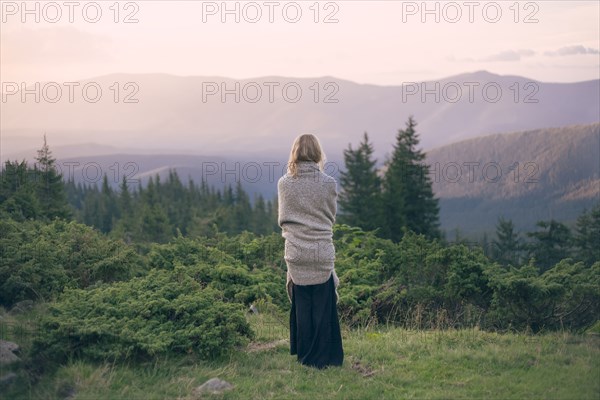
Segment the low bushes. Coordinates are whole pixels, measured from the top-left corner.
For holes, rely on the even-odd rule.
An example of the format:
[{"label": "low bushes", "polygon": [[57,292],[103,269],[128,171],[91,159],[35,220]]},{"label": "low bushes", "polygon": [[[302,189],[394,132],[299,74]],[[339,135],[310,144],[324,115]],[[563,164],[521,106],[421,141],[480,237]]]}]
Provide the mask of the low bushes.
[{"label": "low bushes", "polygon": [[488,317],[490,327],[505,329],[529,329],[535,332],[545,329],[554,330],[559,329],[582,330],[592,325],[600,317],[600,261],[586,268],[582,262],[576,263],[566,258],[541,275],[533,262],[520,268],[503,269],[497,266],[489,271],[490,286],[493,290],[493,299]]},{"label": "low bushes", "polygon": [[48,223],[37,221],[18,222],[8,219],[0,221],[0,305],[8,306],[26,299],[47,301],[57,297],[65,288],[84,288],[99,282],[111,282],[125,280],[144,272],[144,259],[136,253],[134,249],[120,241],[110,239],[90,227],[73,222],[58,220]]},{"label": "low bushes", "polygon": [[339,309],[344,320],[352,326],[375,322],[391,323],[417,329],[476,326],[486,329],[543,331],[561,329],[584,330],[598,320],[600,313],[600,261],[588,267],[583,263],[565,259],[542,273],[533,260],[521,267],[502,267],[487,258],[480,247],[470,248],[463,244],[443,245],[436,241],[428,241],[422,236],[408,232],[398,244],[376,237],[373,233],[346,226],[336,226],[337,269],[340,280],[340,298]]},{"label": "low bushes", "polygon": [[[47,225],[27,223],[22,227],[2,221],[1,243],[20,243],[13,251],[3,250],[5,256],[0,263],[1,298],[6,303],[33,297],[56,298],[43,322],[43,329],[35,345],[35,354],[47,359],[59,360],[72,355],[92,359],[142,358],[164,353],[193,353],[204,358],[216,357],[254,335],[244,319],[244,310],[252,303],[267,304],[286,314],[290,306],[285,290],[285,268],[282,239],[274,235],[258,236],[247,232],[222,239],[177,237],[165,244],[153,244],[144,259],[122,244],[113,241],[82,225],[57,221]],[[335,225],[336,271],[340,279],[338,310],[343,320],[351,326],[379,323],[388,323],[418,329],[479,326],[484,329],[540,331],[558,329],[584,330],[598,320],[600,309],[600,261],[590,266],[566,258],[541,274],[533,259],[521,267],[503,267],[487,258],[479,247],[470,248],[463,244],[445,245],[408,232],[398,244],[377,237],[374,233],[343,225]]]},{"label": "low bushes", "polygon": [[62,297],[60,301],[50,307],[49,314],[43,321],[39,338],[34,343],[33,355],[49,360],[62,360],[70,356],[101,360],[106,359],[117,359],[140,358],[171,352],[178,353],[194,353],[203,358],[214,358],[224,353],[253,335],[240,304],[223,302],[223,294],[217,290],[203,286],[192,278],[183,267],[176,267],[171,271],[153,269],[147,276],[109,285],[103,285],[85,290],[69,290]]},{"label": "low bushes", "polygon": [[[265,262],[261,263],[259,257],[253,255],[253,269],[249,268],[243,261],[247,256],[246,248],[251,246],[253,252],[264,255],[268,252],[259,245],[269,246],[269,242],[252,241],[243,247],[223,246],[219,243],[211,243],[210,239],[192,239],[179,236],[166,244],[159,244],[153,245],[148,256],[150,267],[163,269],[172,270],[178,265],[185,267],[185,271],[197,281],[209,287],[220,290],[228,301],[235,301],[248,305],[260,299],[273,303],[283,308],[289,304],[285,290],[285,270]],[[228,249],[229,253],[218,248]]]}]

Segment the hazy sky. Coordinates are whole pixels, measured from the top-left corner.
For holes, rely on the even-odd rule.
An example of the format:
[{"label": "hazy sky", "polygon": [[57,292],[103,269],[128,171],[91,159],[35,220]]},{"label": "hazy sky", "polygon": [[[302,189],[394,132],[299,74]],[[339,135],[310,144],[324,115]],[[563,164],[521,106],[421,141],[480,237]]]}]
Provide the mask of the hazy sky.
[{"label": "hazy sky", "polygon": [[[600,78],[600,1],[577,2],[571,1],[427,2],[425,12],[423,2],[389,1],[320,1],[226,2],[231,14],[223,14],[223,2],[181,1],[148,1],[120,2],[116,8],[114,1],[78,2],[71,9],[62,2],[27,2],[28,14],[20,1],[2,1],[0,80],[4,82],[67,81],[87,78],[110,73],[166,73],[178,75],[217,75],[239,79],[270,75],[294,77],[312,77],[329,75],[362,83],[391,84],[440,78],[484,69],[494,73],[519,75],[544,81],[569,82]],[[137,22],[123,23],[127,16]],[[324,23],[327,16],[332,23]]]}]

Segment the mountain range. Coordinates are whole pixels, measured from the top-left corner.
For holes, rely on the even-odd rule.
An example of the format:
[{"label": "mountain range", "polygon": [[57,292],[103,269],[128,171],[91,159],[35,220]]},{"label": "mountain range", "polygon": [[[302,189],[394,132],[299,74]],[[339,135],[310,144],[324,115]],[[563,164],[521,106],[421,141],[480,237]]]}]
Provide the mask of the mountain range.
[{"label": "mountain range", "polygon": [[71,152],[63,156],[80,156],[76,145],[93,142],[106,147],[98,154],[119,153],[126,149],[149,153],[177,153],[223,156],[285,158],[295,135],[311,131],[319,136],[330,159],[341,159],[342,149],[350,143],[357,143],[365,131],[369,133],[380,159],[389,153],[398,129],[403,128],[410,114],[416,119],[423,149],[428,150],[465,139],[491,134],[599,122],[600,80],[571,83],[550,83],[517,76],[504,76],[481,71],[426,82],[408,82],[399,86],[382,86],[356,83],[332,77],[308,78],[265,77],[255,79],[235,80],[229,78],[193,76],[184,77],[162,74],[113,74],[80,81],[74,84],[40,82],[37,88],[29,84],[31,93],[22,98],[19,94],[3,93],[0,122],[2,158],[15,158],[40,147],[42,134],[46,133],[51,147],[71,145]]}]

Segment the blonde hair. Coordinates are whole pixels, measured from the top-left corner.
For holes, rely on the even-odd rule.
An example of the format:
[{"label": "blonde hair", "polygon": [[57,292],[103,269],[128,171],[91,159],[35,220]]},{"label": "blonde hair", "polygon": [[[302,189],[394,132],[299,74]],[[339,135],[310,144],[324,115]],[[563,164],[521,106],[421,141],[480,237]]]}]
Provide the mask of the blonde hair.
[{"label": "blonde hair", "polygon": [[288,162],[288,174],[296,178],[297,174],[297,163],[304,161],[312,161],[317,163],[321,171],[323,171],[326,157],[319,140],[314,134],[300,134],[294,141],[291,150]]}]

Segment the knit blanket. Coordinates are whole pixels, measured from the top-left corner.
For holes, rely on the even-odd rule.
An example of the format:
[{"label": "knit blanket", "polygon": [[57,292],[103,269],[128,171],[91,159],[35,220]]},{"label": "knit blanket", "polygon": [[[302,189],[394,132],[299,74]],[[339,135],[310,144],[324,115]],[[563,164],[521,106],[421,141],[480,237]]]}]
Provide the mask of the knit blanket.
[{"label": "knit blanket", "polygon": [[336,301],[340,299],[337,290],[339,282],[334,266],[335,256],[332,227],[335,222],[337,207],[337,183],[334,178],[320,171],[316,162],[298,162],[297,167],[297,177],[286,174],[278,180],[278,223],[282,230],[282,235],[285,239],[285,252],[284,257],[287,267],[286,292],[291,303],[291,283],[299,285],[312,285],[324,283],[333,275],[336,291]]}]

